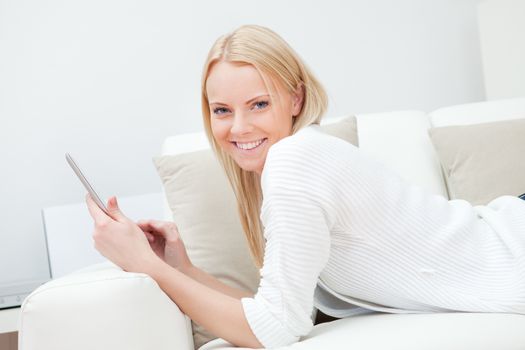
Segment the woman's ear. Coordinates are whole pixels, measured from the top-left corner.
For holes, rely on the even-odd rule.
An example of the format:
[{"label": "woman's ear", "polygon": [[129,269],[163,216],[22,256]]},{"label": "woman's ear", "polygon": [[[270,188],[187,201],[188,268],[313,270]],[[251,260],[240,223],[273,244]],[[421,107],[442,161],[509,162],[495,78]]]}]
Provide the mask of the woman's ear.
[{"label": "woman's ear", "polygon": [[297,116],[300,112],[302,108],[304,100],[304,86],[301,82],[296,90],[292,94],[292,116]]}]

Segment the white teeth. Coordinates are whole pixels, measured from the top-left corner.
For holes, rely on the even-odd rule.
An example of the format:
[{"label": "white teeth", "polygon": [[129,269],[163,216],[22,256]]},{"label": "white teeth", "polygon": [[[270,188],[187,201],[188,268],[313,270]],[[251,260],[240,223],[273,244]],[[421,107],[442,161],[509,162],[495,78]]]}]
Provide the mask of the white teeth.
[{"label": "white teeth", "polygon": [[252,149],[260,145],[264,140],[265,139],[263,139],[253,142],[245,143],[241,143],[235,142],[237,146],[238,147],[242,149],[247,150]]}]

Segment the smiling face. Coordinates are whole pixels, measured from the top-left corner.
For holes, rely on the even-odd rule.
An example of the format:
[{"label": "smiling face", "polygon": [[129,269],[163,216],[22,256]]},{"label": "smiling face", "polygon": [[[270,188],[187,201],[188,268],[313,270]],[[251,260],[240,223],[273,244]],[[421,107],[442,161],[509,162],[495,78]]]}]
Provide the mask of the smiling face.
[{"label": "smiling face", "polygon": [[206,91],[209,103],[212,133],[219,146],[230,155],[241,168],[247,171],[254,171],[261,175],[269,148],[273,144],[292,133],[293,116],[298,115],[301,109],[303,96],[301,88],[293,93],[288,92],[281,84],[276,83],[273,90],[274,96],[266,87],[259,71],[252,65],[219,61],[212,66],[206,82]]}]

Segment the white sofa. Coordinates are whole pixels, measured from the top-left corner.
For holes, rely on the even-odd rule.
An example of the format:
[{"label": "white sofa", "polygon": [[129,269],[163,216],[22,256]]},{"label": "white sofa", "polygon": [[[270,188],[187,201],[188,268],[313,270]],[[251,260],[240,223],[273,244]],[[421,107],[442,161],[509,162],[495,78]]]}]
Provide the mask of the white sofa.
[{"label": "white sofa", "polygon": [[[92,266],[44,284],[27,297],[23,303],[19,323],[19,349],[24,350],[43,349],[64,350],[121,349],[190,350],[194,348],[190,320],[148,275],[124,272],[109,262]],[[283,349],[311,350],[316,349],[358,349],[362,350],[393,349],[525,349],[525,315],[507,314],[445,313],[441,314],[376,314],[359,316],[316,325],[311,333],[299,342]],[[427,132],[430,126],[470,124],[525,117],[525,98],[495,101],[474,103],[443,108],[427,114],[421,111],[404,111],[357,115],[360,150],[388,164],[407,179],[447,198],[447,191],[440,166]],[[181,153],[209,147],[203,133],[170,136],[164,143],[162,154]],[[201,346],[202,350],[231,348],[230,344],[220,338]],[[171,219],[171,213],[165,204],[166,221]]]}]

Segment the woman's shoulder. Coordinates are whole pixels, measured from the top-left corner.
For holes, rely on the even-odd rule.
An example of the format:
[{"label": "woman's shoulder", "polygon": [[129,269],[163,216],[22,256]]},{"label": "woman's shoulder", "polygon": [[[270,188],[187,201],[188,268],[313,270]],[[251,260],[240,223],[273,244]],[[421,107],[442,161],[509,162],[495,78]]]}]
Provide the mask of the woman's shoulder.
[{"label": "woman's shoulder", "polygon": [[261,218],[265,223],[275,203],[290,205],[294,204],[304,206],[314,204],[326,214],[330,223],[334,222],[336,212],[334,198],[337,191],[337,178],[344,178],[348,176],[349,162],[352,158],[345,155],[354,146],[348,142],[327,134],[317,125],[310,125],[283,139],[272,145],[268,151],[261,178],[261,184],[263,195],[263,202],[261,212]]},{"label": "woman's shoulder", "polygon": [[294,175],[303,173],[303,175],[328,171],[337,172],[336,168],[351,160],[357,149],[353,144],[337,137],[328,134],[323,131],[321,126],[313,124],[300,129],[295,133],[280,140],[271,146],[268,151],[263,172],[263,177],[268,176],[268,173],[277,174],[293,173]]},{"label": "woman's shoulder", "polygon": [[295,133],[280,140],[271,146],[267,155],[278,153],[276,154],[295,154],[307,156],[312,156],[318,154],[329,153],[333,155],[345,156],[345,153],[357,150],[356,146],[338,137],[329,134],[323,131],[322,126],[316,124],[312,124],[302,128]]}]

